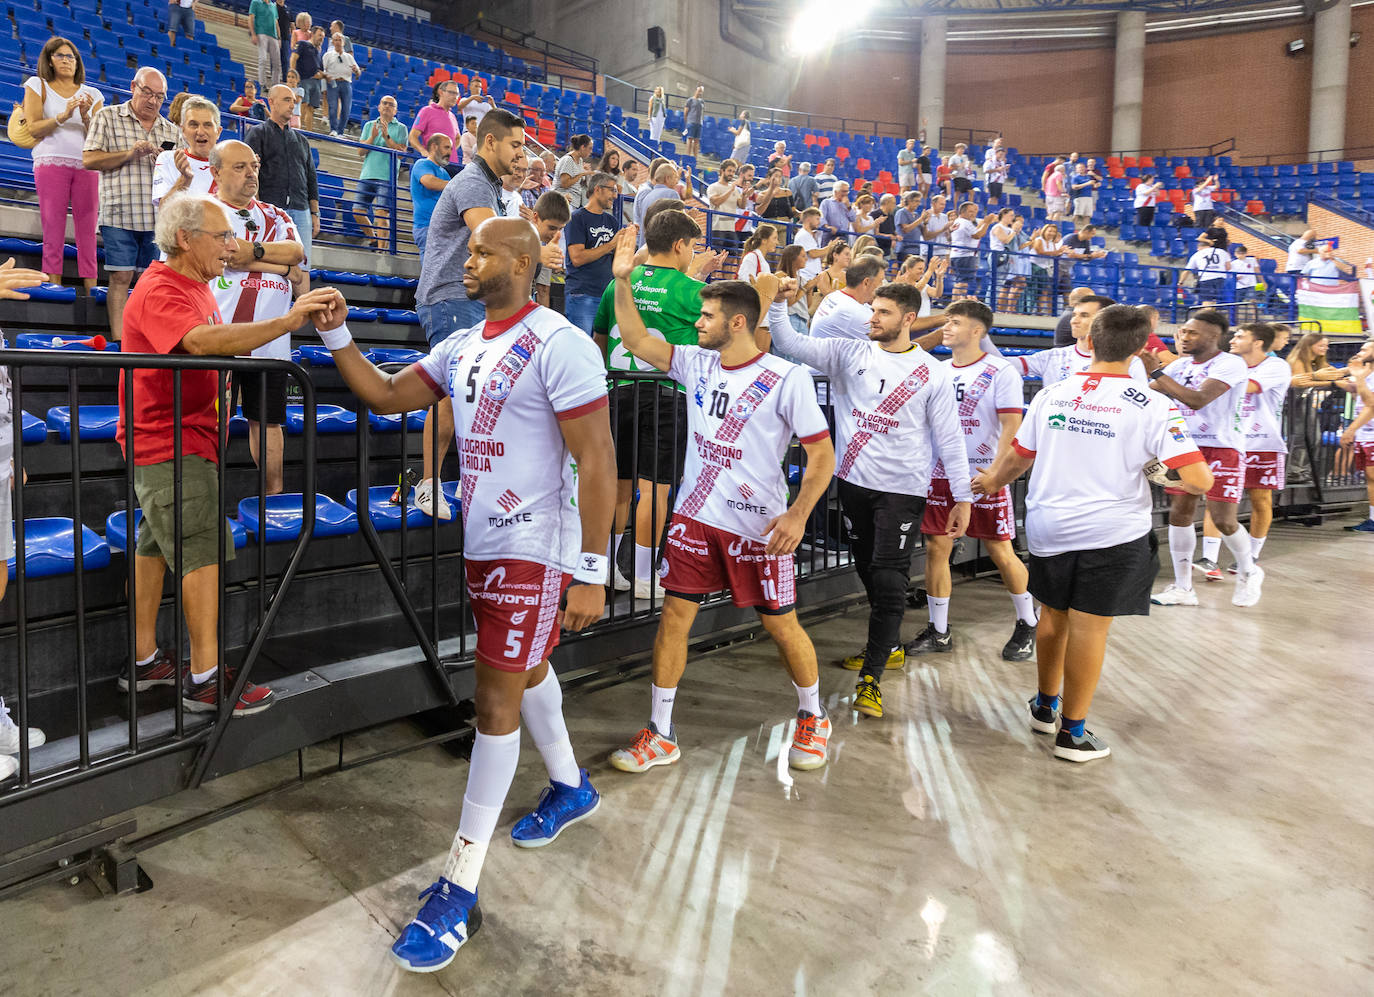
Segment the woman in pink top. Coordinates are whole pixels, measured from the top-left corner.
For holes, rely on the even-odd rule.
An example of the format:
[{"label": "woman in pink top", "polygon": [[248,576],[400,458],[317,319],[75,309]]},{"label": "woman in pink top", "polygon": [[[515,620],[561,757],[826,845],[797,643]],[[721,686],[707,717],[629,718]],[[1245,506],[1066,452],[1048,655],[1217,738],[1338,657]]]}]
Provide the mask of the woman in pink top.
[{"label": "woman in pink top", "polygon": [[1062,164],[1055,167],[1051,172],[1045,182],[1045,199],[1048,219],[1052,221],[1060,220],[1064,218],[1068,209],[1066,169]]},{"label": "woman in pink top", "polygon": [[433,90],[432,102],[420,110],[409,133],[409,145],[427,159],[426,143],[431,136],[437,134],[446,135],[453,144],[449,163],[447,168],[451,176],[455,175],[461,170],[460,125],[452,110],[459,98],[459,85],[450,79],[436,84]]}]

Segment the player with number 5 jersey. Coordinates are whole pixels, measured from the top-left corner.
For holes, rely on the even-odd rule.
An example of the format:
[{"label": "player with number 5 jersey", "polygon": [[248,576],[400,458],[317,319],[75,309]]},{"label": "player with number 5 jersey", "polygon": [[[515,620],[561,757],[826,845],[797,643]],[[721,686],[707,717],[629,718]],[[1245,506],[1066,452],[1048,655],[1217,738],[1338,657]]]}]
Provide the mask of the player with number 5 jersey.
[{"label": "player with number 5 jersey", "polygon": [[[758,293],[742,281],[722,281],[702,287],[697,347],[671,344],[649,334],[630,285],[638,227],[631,225],[621,231],[614,260],[617,322],[625,348],[687,388],[688,456],[660,570],[665,596],[653,654],[650,720],[628,747],[612,753],[611,764],[622,771],[637,773],[681,758],[671,711],[686,664],[688,634],[704,595],[728,589],[736,606],[754,607],[776,645],[797,693],[798,706],[789,762],[794,769],[811,770],[826,764],[831,721],[819,699],[819,678],[814,647],[795,613],[795,552],[811,510],[827,488],[834,469],[834,450],[807,371],[760,349],[756,337],[761,311]],[[781,463],[794,435],[802,442],[807,466],[798,495],[790,505]],[[675,212],[661,211],[654,223]]]}]

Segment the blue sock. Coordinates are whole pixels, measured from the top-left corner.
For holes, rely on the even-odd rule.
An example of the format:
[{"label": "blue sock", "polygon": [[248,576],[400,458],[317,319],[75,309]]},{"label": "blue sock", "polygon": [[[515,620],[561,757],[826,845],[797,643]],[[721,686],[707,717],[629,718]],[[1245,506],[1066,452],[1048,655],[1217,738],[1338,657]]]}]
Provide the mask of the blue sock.
[{"label": "blue sock", "polygon": [[1060,696],[1051,696],[1037,690],[1036,699],[1036,706],[1048,708],[1052,710],[1058,710]]},{"label": "blue sock", "polygon": [[1086,719],[1070,720],[1066,718],[1061,718],[1061,730],[1066,731],[1077,737],[1084,736]]}]

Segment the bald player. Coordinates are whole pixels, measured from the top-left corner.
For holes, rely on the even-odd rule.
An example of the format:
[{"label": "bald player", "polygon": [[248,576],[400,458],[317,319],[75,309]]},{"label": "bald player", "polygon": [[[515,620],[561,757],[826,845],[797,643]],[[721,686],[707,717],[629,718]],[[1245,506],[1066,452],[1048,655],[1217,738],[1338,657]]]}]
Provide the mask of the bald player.
[{"label": "bald player", "polygon": [[541,249],[535,230],[526,220],[493,217],[480,223],[470,237],[462,284],[470,297],[486,306],[484,322],[444,339],[426,358],[394,375],[386,375],[362,356],[344,324],[347,308],[342,299],[316,325],[350,388],[377,413],[402,413],[451,397],[462,464],[461,493],[467,587],[477,631],[476,686],[477,729],[457,834],[440,878],[420,895],[426,902],[392,947],[393,958],[406,970],[428,973],[445,967],[482,922],[477,897],[478,878],[518,763],[522,720],[543,758],[551,781],[533,812],[516,823],[510,835],[518,847],[541,847],[596,809],[601,798],[575,760],[562,713],[560,684],[547,659],[559,641],[559,626],[574,632],[598,620],[604,608],[607,550],[616,486],[604,363],[592,340],[561,315],[529,300]]}]

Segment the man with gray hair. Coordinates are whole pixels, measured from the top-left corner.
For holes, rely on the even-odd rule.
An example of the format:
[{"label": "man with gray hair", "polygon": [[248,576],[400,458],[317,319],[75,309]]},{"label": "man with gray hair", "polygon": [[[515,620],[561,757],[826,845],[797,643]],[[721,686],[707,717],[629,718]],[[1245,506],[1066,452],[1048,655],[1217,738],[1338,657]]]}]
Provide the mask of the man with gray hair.
[{"label": "man with gray hair", "polygon": [[797,175],[787,183],[792,196],[792,205],[799,212],[818,204],[818,182],[811,174],[811,166],[809,162],[803,161],[797,165]]},{"label": "man with gray hair", "polygon": [[843,238],[852,243],[854,239],[852,224],[855,219],[855,210],[849,200],[849,184],[844,181],[836,181],[833,185],[831,195],[821,202],[822,228],[826,234],[824,241],[827,243],[836,238]]},{"label": "man with gray hair", "polygon": [[644,220],[650,206],[657,201],[670,198],[675,199],[680,198],[677,188],[680,178],[678,168],[671,163],[665,162],[657,167],[652,178],[653,186],[641,196],[636,198],[635,211],[635,223],[640,226],[640,245],[644,243]]},{"label": "man with gray hair", "polygon": [[151,202],[156,208],[164,198],[180,192],[208,193],[214,181],[210,171],[209,153],[218,141],[221,130],[220,112],[214,104],[202,97],[194,96],[186,100],[182,108],[181,127],[185,148],[160,151],[155,163],[152,184]]},{"label": "man with gray hair", "polygon": [[[219,709],[219,686],[231,690],[236,679],[229,671],[216,683],[221,512],[218,485],[219,440],[218,373],[213,370],[181,370],[181,412],[173,410],[174,371],[139,369],[132,371],[132,411],[127,410],[123,383],[119,391],[120,418],[116,437],[127,455],[126,426],[133,426],[134,490],[144,517],[134,549],[135,690],[176,685],[180,649],[163,650],[157,645],[157,618],[167,566],[180,553],[182,600],[191,645],[191,663],[179,691],[187,711],[210,712]],[[332,287],[303,294],[285,315],[264,321],[224,324],[208,283],[223,276],[225,263],[238,249],[233,227],[223,207],[207,194],[181,193],[164,201],[155,223],[156,244],[167,256],[167,262],[154,261],[130,298],[125,314],[125,352],[225,356],[243,355],[299,327],[335,305],[340,296]],[[268,688],[246,682],[232,708],[235,718],[258,712],[273,704],[273,693]],[[181,440],[181,460],[175,458],[177,432]],[[227,560],[234,556],[231,543],[222,555]],[[128,689],[128,678],[120,678],[121,689]],[[174,497],[180,487],[179,509]]]},{"label": "man with gray hair", "polygon": [[163,147],[174,148],[180,138],[176,126],[159,112],[167,96],[167,82],[161,71],[145,66],[134,74],[129,101],[102,108],[93,114],[83,148],[82,164],[85,169],[100,171],[99,217],[108,281],[107,305],[112,339],[122,338],[122,315],[135,272],[144,270],[156,257],[154,207],[151,196],[155,159]]}]

